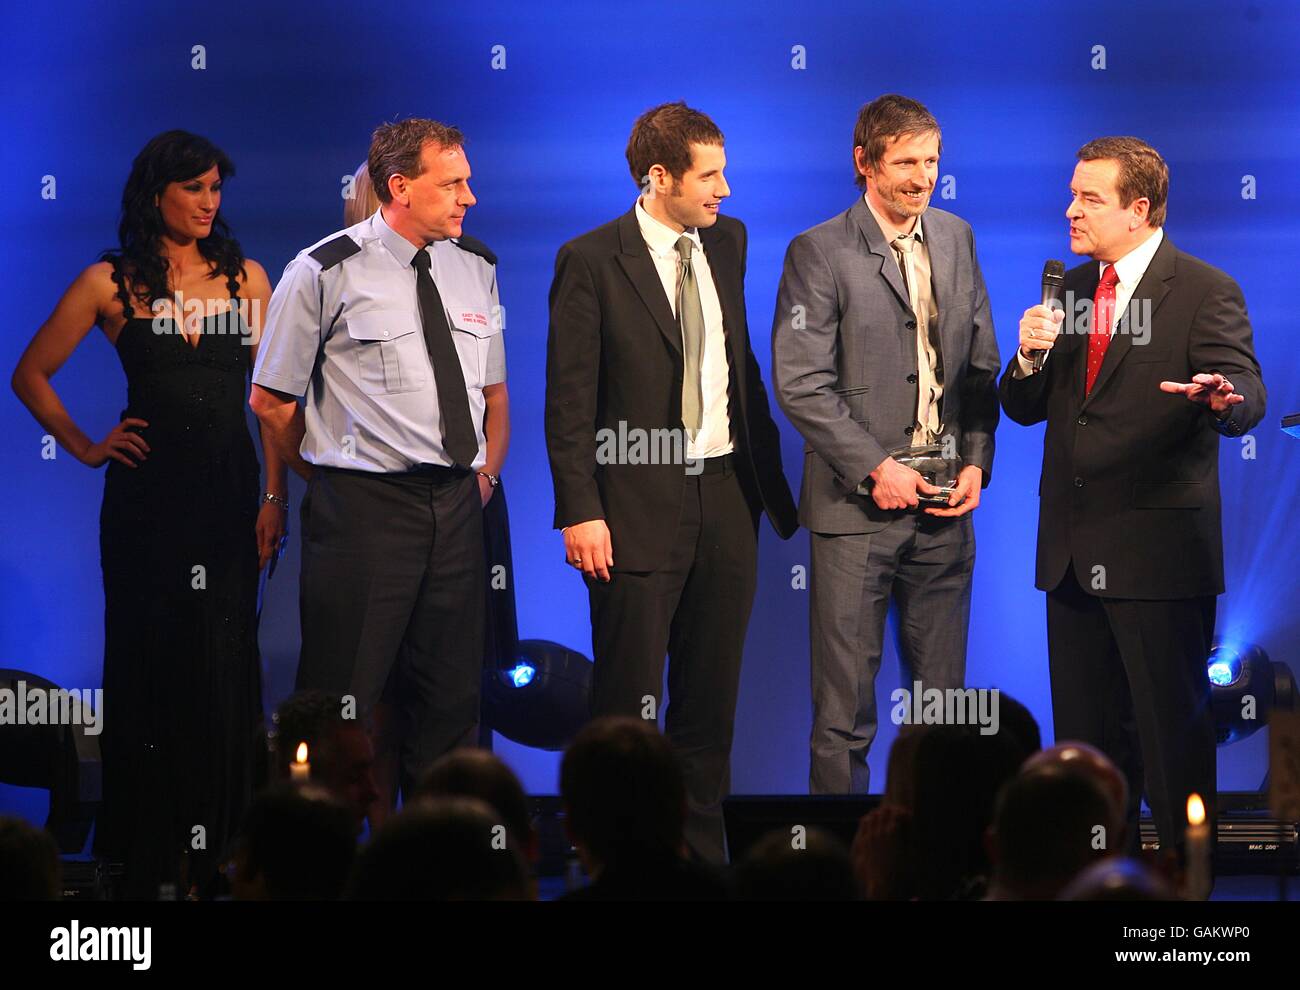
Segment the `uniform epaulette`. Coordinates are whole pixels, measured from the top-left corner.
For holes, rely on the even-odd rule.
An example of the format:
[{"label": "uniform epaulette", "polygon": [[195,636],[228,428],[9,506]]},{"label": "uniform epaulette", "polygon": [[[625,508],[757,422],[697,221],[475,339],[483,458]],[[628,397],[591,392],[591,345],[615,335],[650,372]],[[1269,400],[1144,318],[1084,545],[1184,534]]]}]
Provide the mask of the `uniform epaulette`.
[{"label": "uniform epaulette", "polygon": [[468,235],[463,235],[453,241],[457,246],[484,259],[493,265],[497,264],[497,256],[482,242]]},{"label": "uniform epaulette", "polygon": [[357,253],[362,249],[352,238],[344,233],[316,247],[309,255],[321,265],[322,271],[330,269],[352,255]]}]

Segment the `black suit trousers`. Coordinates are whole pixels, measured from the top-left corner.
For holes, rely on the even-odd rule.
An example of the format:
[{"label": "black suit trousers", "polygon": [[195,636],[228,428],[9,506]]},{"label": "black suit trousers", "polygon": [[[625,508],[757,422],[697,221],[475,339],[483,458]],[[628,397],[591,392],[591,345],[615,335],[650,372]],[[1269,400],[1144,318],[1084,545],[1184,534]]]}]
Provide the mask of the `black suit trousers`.
[{"label": "black suit trousers", "polygon": [[[592,691],[592,714],[658,718],[668,656],[668,702],[664,711],[663,728],[681,761],[687,792],[686,842],[697,857],[711,863],[725,862],[722,805],[730,786],[730,756],[745,634],[756,588],[757,519],[733,469],[714,471],[707,468],[702,474],[685,477],[685,497],[668,558],[661,568],[648,572],[612,571],[610,583],[588,578],[595,664]],[[618,532],[611,532],[615,563],[618,559]]]},{"label": "black suit trousers", "polygon": [[1187,797],[1195,791],[1204,799],[1214,837],[1216,782],[1216,741],[1207,666],[1216,617],[1216,597],[1208,596],[1169,600],[1104,599],[1083,591],[1070,565],[1061,583],[1047,594],[1047,626],[1055,737],[1058,742],[1077,740],[1099,747],[1125,773],[1129,786],[1127,851],[1135,854],[1139,848],[1138,819],[1142,794],[1146,793],[1163,850],[1183,846]]}]

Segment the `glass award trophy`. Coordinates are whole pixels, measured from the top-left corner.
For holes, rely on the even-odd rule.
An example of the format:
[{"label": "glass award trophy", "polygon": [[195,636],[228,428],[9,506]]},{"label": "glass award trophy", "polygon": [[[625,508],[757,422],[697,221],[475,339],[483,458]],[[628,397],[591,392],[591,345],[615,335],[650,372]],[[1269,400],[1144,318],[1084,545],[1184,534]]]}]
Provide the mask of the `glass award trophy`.
[{"label": "glass award trophy", "polygon": [[962,458],[954,453],[950,456],[945,457],[944,445],[937,443],[916,445],[906,445],[889,451],[889,456],[902,465],[918,472],[926,482],[941,489],[940,493],[929,495],[918,493],[918,500],[922,506],[948,507],[948,500],[955,488],[958,476],[963,466]]}]

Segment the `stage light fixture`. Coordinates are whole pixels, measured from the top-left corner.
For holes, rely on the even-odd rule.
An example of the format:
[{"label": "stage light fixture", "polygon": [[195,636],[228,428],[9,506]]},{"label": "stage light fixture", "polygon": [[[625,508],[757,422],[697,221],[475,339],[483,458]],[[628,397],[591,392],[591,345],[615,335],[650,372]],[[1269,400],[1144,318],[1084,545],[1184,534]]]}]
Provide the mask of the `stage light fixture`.
[{"label": "stage light fixture", "polygon": [[482,699],[482,718],[490,728],[513,741],[529,747],[551,750],[562,750],[590,718],[590,692],[593,663],[586,657],[560,644],[542,640],[520,640],[514,661],[484,672]]},{"label": "stage light fixture", "polygon": [[1294,710],[1296,702],[1294,675],[1285,663],[1272,661],[1258,644],[1221,641],[1214,646],[1207,660],[1207,670],[1211,685],[1211,698],[1218,744],[1223,745],[1246,738],[1267,722],[1270,712],[1275,709]]},{"label": "stage light fixture", "polygon": [[1208,669],[1209,678],[1213,686],[1224,688],[1232,686],[1240,678],[1242,671],[1242,666],[1240,657],[1235,650],[1219,646],[1211,652]]},{"label": "stage light fixture", "polygon": [[535,667],[527,663],[519,663],[514,667],[507,671],[506,673],[514,687],[519,688],[525,687],[532,682],[537,672]]}]

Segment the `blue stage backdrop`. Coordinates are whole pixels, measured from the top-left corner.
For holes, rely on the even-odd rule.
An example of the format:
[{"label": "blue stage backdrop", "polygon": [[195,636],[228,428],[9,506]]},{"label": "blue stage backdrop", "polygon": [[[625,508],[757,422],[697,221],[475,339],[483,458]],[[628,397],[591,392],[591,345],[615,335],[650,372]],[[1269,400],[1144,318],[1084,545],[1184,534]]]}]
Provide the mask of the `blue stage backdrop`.
[{"label": "blue stage backdrop", "polygon": [[[1019,313],[1036,301],[1043,259],[1069,256],[1064,215],[1076,148],[1099,134],[1139,134],[1161,150],[1173,170],[1167,232],[1177,245],[1232,273],[1245,289],[1270,408],[1251,443],[1221,443],[1228,592],[1219,603],[1219,630],[1300,666],[1296,571],[1300,532],[1289,507],[1300,484],[1300,443],[1279,432],[1280,415],[1300,408],[1300,361],[1287,300],[1300,259],[1299,10],[1290,4],[1101,1],[1089,4],[721,2],[711,4],[509,3],[366,5],[316,1],[225,5],[50,3],[22,18],[11,8],[1,38],[6,316],[0,361],[7,370],[75,275],[114,242],[120,193],[133,156],[154,133],[179,126],[211,137],[233,157],[239,174],[226,188],[222,211],[248,253],[276,278],[297,251],[341,226],[343,178],[359,165],[376,122],[418,114],[461,126],[478,199],[465,228],[499,253],[513,424],[508,476],[520,634],[590,650],[586,595],[551,528],[553,503],[542,429],[548,286],[558,245],[628,209],[636,193],[622,154],[632,120],[648,106],[679,98],[710,113],[725,133],[732,196],[723,209],[749,225],[747,300],[755,352],[770,384],[769,335],[782,256],[790,238],[852,203],[851,134],[857,108],[880,93],[898,91],[924,101],[943,124],[945,193],[933,201],[973,224],[1004,359],[1015,345]],[[7,388],[0,397],[0,420],[7,443],[0,565],[0,665],[38,672],[69,688],[100,685],[103,603],[97,539],[103,477],[64,452],[42,459],[42,431]],[[1052,738],[1043,597],[1031,584],[1042,430],[1002,423],[992,485],[975,517],[978,541],[968,682],[1001,688],[1026,702]],[[806,590],[797,575],[808,563],[807,533],[782,543],[766,525],[735,738],[735,792],[805,792],[810,709]],[[125,405],[123,373],[111,346],[96,329],[54,380],[61,397],[87,433],[102,438]],[[298,648],[297,533],[267,597],[261,635],[268,708],[290,691]],[[1220,753],[1220,786],[1253,789],[1265,771],[1265,733]],[[557,756],[497,743],[533,793],[557,789]],[[5,787],[0,806],[43,818],[39,795]],[[885,717],[870,763],[879,789],[894,728]],[[784,423],[785,470],[797,487],[802,441]],[[878,687],[883,713],[900,676],[892,643]],[[302,485],[291,489],[295,521]]]}]

